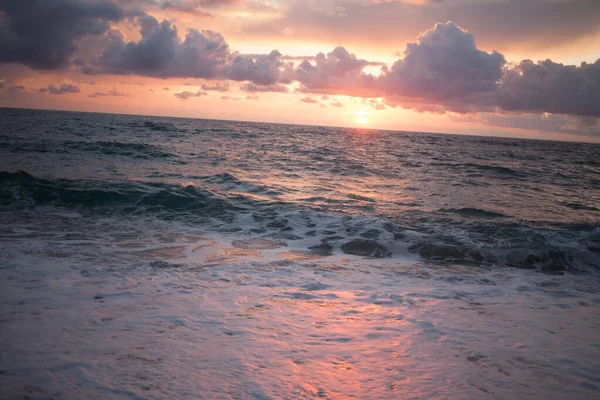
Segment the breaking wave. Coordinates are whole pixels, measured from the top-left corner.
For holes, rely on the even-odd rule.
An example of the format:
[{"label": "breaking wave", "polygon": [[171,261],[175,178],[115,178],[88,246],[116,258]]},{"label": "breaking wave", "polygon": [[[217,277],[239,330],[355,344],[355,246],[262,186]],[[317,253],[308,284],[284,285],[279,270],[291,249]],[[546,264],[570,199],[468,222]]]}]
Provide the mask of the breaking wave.
[{"label": "breaking wave", "polygon": [[[306,206],[274,201],[260,201],[239,191],[229,195],[218,193],[206,187],[139,181],[111,182],[92,180],[42,179],[21,171],[13,173],[0,172],[0,207],[7,209],[25,209],[37,206],[57,206],[88,213],[98,213],[133,217],[143,214],[166,220],[178,220],[190,224],[201,224],[207,231],[236,232],[241,236],[272,240],[321,255],[344,253],[364,257],[415,257],[435,263],[450,264],[470,264],[486,267],[502,266],[539,270],[546,273],[587,272],[597,271],[600,267],[600,228],[594,225],[578,226],[571,229],[536,229],[506,221],[503,214],[474,208],[444,209],[433,212],[409,229],[384,218],[370,215],[348,215],[323,212],[313,209],[308,200]],[[252,186],[230,174],[220,174],[206,177],[202,181],[223,185]],[[440,214],[452,213],[474,218],[474,223],[449,223],[445,218],[435,219]]]}]

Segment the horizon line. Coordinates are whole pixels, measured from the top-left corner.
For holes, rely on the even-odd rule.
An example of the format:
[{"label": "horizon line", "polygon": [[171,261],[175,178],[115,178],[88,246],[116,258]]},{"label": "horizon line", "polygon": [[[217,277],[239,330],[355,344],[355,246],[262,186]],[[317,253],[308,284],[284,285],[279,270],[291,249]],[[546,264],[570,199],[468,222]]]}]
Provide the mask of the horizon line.
[{"label": "horizon line", "polygon": [[465,133],[441,132],[423,131],[362,127],[342,126],[318,124],[303,124],[284,122],[227,119],[200,117],[193,117],[165,115],[134,114],[118,112],[88,111],[48,108],[26,108],[20,107],[0,106],[0,109],[15,110],[42,111],[94,114],[132,116],[137,117],[163,118],[186,119],[226,122],[238,122],[264,124],[295,126],[317,127],[360,130],[406,133],[421,134],[463,136],[474,137],[500,139],[507,139],[531,141],[548,142],[581,143],[596,145],[600,145],[600,142],[580,140],[573,140],[546,138],[504,136],[488,135]]}]

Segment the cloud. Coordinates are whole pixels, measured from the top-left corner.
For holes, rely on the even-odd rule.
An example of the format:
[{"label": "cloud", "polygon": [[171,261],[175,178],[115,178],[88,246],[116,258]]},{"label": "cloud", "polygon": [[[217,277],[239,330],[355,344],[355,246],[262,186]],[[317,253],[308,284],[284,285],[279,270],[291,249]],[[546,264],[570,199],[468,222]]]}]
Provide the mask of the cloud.
[{"label": "cloud", "polygon": [[204,84],[201,85],[201,89],[205,91],[229,92],[230,90],[230,86],[228,82],[222,83],[216,82],[216,83],[212,85]]},{"label": "cloud", "polygon": [[184,40],[180,41],[176,26],[165,20],[160,23],[154,17],[146,15],[138,19],[142,38],[136,42],[126,42],[125,36],[119,30],[112,30],[107,33],[108,44],[99,57],[92,63],[83,67],[82,72],[89,74],[131,74],[162,78],[177,77],[213,79],[228,79],[236,81],[249,81],[257,85],[270,85],[279,82],[291,81],[293,63],[286,63],[280,60],[281,54],[277,51],[273,51],[269,54],[251,56],[238,53],[232,53],[225,39],[218,33],[208,30],[199,31],[194,29],[188,30]]},{"label": "cloud", "polygon": [[338,101],[339,102],[334,102],[330,104],[331,106],[335,107],[340,108],[344,107],[342,103]]},{"label": "cloud", "polygon": [[[76,35],[103,34],[104,45],[93,62],[72,67],[88,74],[135,75],[162,78],[198,78],[220,81],[214,84],[204,83],[197,92],[187,91],[175,95],[182,100],[206,95],[208,91],[228,92],[230,88],[227,80],[241,82],[240,89],[249,93],[270,92],[288,92],[288,84],[297,83],[299,92],[314,95],[345,95],[367,99],[365,103],[379,110],[389,106],[436,113],[454,112],[467,113],[504,111],[600,117],[600,61],[578,66],[567,66],[548,60],[536,63],[526,60],[516,64],[508,64],[501,53],[479,50],[474,36],[453,22],[440,23],[420,34],[415,42],[408,44],[401,57],[391,67],[383,66],[379,76],[365,73],[365,68],[377,64],[358,57],[340,45],[327,54],[320,53],[299,62],[274,50],[268,54],[244,54],[232,51],[222,35],[213,31],[189,29],[182,39],[176,26],[165,19],[161,22],[149,15],[137,16],[141,39],[130,41],[117,29],[107,29],[113,14],[104,15],[100,11],[112,10],[105,0],[94,1],[95,8],[78,0],[57,0],[53,4],[63,4],[68,11],[78,7],[87,11],[73,21],[97,21],[98,29],[83,29]],[[0,19],[0,29],[12,29],[16,16],[24,14],[21,8],[0,0],[3,9],[10,7]],[[134,14],[110,2],[115,7],[114,20]],[[218,2],[176,2],[180,4],[216,7]],[[5,48],[14,36],[0,36],[0,49]],[[51,92],[70,93],[61,86],[46,89]],[[63,27],[57,32],[72,31]],[[71,44],[76,36],[70,35]],[[63,24],[59,20],[50,24]],[[55,65],[65,66],[64,61]]]},{"label": "cloud", "polygon": [[200,97],[208,95],[208,93],[207,92],[199,91],[195,92],[186,91],[174,94],[174,96],[182,100],[187,100],[192,97]]},{"label": "cloud", "polygon": [[301,102],[312,104],[317,104],[320,102],[310,97],[305,97],[300,99]]},{"label": "cloud", "polygon": [[87,96],[92,98],[99,97],[108,97],[106,96],[115,97],[129,97],[129,94],[127,94],[117,91],[115,87],[113,89],[109,91],[106,93],[100,92],[96,92]]},{"label": "cloud", "polygon": [[344,94],[359,96],[366,95],[369,91],[374,90],[375,78],[371,75],[364,74],[363,70],[369,63],[368,61],[359,59],[342,47],[336,47],[333,51],[327,54],[320,53],[316,56],[314,65],[305,59],[298,67],[296,71],[295,78],[301,85],[300,91],[317,93]]},{"label": "cloud", "polygon": [[[421,99],[426,110],[429,104],[440,105],[446,109],[462,112],[472,107],[494,106],[493,94],[502,75],[505,58],[497,52],[488,53],[477,49],[474,35],[463,30],[453,23],[449,22],[445,24],[436,24],[434,28],[423,33],[418,37],[417,42],[408,44],[403,59],[399,59],[380,79],[380,85],[388,97],[387,103],[403,105],[402,99]],[[410,108],[417,108],[413,103]]]},{"label": "cloud", "polygon": [[121,74],[134,74],[138,75],[164,78],[171,77],[190,77],[211,79],[224,76],[223,70],[227,65],[230,54],[229,46],[220,34],[208,30],[198,31],[192,28],[188,31],[183,41],[179,40],[177,28],[165,19],[161,24],[151,16],[139,17],[140,31],[142,38],[137,42],[126,42],[124,36],[120,31],[112,30],[108,32],[109,43],[100,56],[92,65],[84,67],[82,71],[88,74],[100,73]]},{"label": "cloud", "polygon": [[10,85],[12,86],[8,86],[8,92],[12,95],[20,94],[25,92],[25,87],[22,85]]},{"label": "cloud", "polygon": [[[198,7],[211,8],[215,8],[236,5],[244,2],[246,0],[195,0],[193,1],[187,1],[187,3],[193,3]],[[185,1],[182,3],[186,3]]]},{"label": "cloud", "polygon": [[208,12],[201,10],[199,2],[181,1],[165,1],[159,5],[162,10],[168,10],[182,13],[189,14],[199,17],[213,18],[213,15]]},{"label": "cloud", "polygon": [[593,64],[583,63],[579,67],[560,64],[548,60],[536,63],[527,59],[515,65],[507,65],[503,56],[496,52],[487,53],[478,49],[473,35],[463,30],[453,23],[438,25],[420,35],[416,43],[408,43],[404,58],[399,60],[377,80],[385,96],[385,104],[416,110],[443,113],[449,111],[462,113],[500,110],[536,113],[545,113],[600,117],[600,59]]},{"label": "cloud", "polygon": [[348,46],[367,48],[374,46],[394,50],[400,45],[414,40],[415,32],[421,32],[440,22],[453,21],[475,33],[485,49],[513,49],[538,52],[557,48],[563,44],[570,44],[577,40],[600,32],[600,8],[597,0],[448,0],[444,2],[426,1],[382,1],[377,4],[368,0],[339,1],[335,0],[307,1],[293,1],[282,8],[276,18],[266,20],[246,19],[239,28],[248,40],[280,36],[283,29],[294,29],[296,41],[344,43]]},{"label": "cloud", "polygon": [[307,96],[307,97],[302,98],[298,101],[309,104],[316,104],[320,105],[321,108],[326,108],[326,105],[320,102],[319,101]]},{"label": "cloud", "polygon": [[[260,55],[252,56],[239,54],[234,57],[227,69],[226,75],[228,79],[239,81],[249,81],[257,85],[271,85],[277,82],[285,81],[284,76],[290,73],[293,67],[292,63],[286,64],[280,61],[281,54],[275,50],[267,55]],[[281,68],[287,69],[282,73]]]},{"label": "cloud", "polygon": [[44,88],[40,89],[40,92],[47,92],[54,95],[60,95],[70,93],[79,93],[80,91],[79,87],[77,85],[69,84],[63,84],[59,87],[57,87],[52,84],[51,84],[47,87],[49,88]]},{"label": "cloud", "polygon": [[91,2],[80,0],[24,0],[20,1],[8,0],[0,0],[0,63],[21,63],[37,69],[54,69],[66,67],[71,57],[76,51],[76,41],[87,35],[103,35],[110,27],[110,23],[122,20],[132,14],[112,1],[100,0]]},{"label": "cloud", "polygon": [[593,64],[583,63],[579,67],[573,66],[567,66],[548,60],[536,63],[525,59],[504,75],[499,88],[499,101],[502,109],[510,111],[519,111],[534,112],[541,111],[552,113],[600,117],[600,59]]},{"label": "cloud", "polygon": [[260,92],[272,92],[287,93],[288,90],[287,86],[280,84],[274,84],[263,86],[256,85],[250,82],[244,84],[240,86],[240,90],[253,93]]},{"label": "cloud", "polygon": [[512,128],[528,130],[534,130],[542,132],[555,132],[581,136],[600,137],[600,119],[596,117],[583,117],[542,113],[544,114],[496,112],[494,113],[483,113],[466,115],[450,114],[449,118],[454,121],[461,122],[472,122],[504,128]]},{"label": "cloud", "polygon": [[386,107],[384,103],[381,99],[364,99],[364,103],[369,105],[376,110],[384,110],[387,108]]}]

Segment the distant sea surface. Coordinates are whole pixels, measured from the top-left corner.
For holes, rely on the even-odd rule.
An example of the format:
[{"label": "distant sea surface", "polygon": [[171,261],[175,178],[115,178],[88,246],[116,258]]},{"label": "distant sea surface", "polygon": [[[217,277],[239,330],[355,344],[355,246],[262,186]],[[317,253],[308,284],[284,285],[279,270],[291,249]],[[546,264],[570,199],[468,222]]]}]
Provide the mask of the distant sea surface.
[{"label": "distant sea surface", "polygon": [[[181,223],[208,231],[228,233],[236,239],[266,240],[321,255],[349,252],[365,256],[401,258],[493,268],[517,267],[554,273],[566,271],[596,273],[600,265],[600,145],[589,144],[406,132],[242,122],[9,109],[0,110],[0,221],[7,226],[31,218],[33,210],[51,207],[83,216],[89,224],[110,216],[111,232],[128,231],[127,222],[141,218]],[[69,236],[70,218],[50,222],[40,217],[34,230],[45,231],[54,227]]]}]

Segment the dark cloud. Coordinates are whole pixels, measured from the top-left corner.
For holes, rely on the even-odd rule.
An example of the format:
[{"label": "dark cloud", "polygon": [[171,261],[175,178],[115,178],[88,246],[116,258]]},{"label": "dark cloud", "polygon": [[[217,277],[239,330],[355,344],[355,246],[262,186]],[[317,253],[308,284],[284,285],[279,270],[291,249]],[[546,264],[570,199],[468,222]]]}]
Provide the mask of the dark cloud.
[{"label": "dark cloud", "polygon": [[216,8],[230,6],[240,4],[246,0],[170,0],[168,1],[163,1],[160,5],[161,9],[166,9],[195,10],[199,8]]},{"label": "dark cloud", "polygon": [[555,132],[581,136],[600,137],[600,118],[594,117],[580,117],[567,115],[547,114],[517,113],[498,112],[494,113],[484,113],[465,115],[460,115],[454,114],[450,116],[451,120],[459,122],[473,122],[495,127],[530,130],[534,130],[542,132]]},{"label": "dark cloud", "polygon": [[512,111],[542,111],[550,113],[600,117],[600,59],[592,64],[583,63],[578,67],[555,63],[550,60],[534,63],[526,59],[505,74],[499,88],[499,103],[502,109]]},{"label": "dark cloud", "polygon": [[592,64],[583,63],[579,67],[560,64],[548,60],[536,63],[525,60],[516,65],[506,65],[504,57],[496,52],[488,53],[477,49],[474,36],[451,22],[439,24],[419,37],[417,43],[408,44],[404,59],[399,60],[378,79],[387,104],[421,111],[440,112],[453,111],[461,113],[500,110],[536,113],[548,113],[600,117],[600,60]]},{"label": "dark cloud", "polygon": [[252,56],[231,52],[229,46],[220,34],[207,30],[200,31],[189,29],[184,40],[180,41],[176,27],[166,20],[161,23],[151,16],[143,16],[138,19],[142,38],[137,42],[126,42],[124,35],[120,31],[112,30],[108,32],[109,43],[102,53],[93,63],[82,68],[83,72],[89,74],[132,74],[162,78],[177,77],[188,77],[210,79],[228,79],[238,81],[249,81],[257,85],[267,85],[292,81],[293,63],[286,63],[280,60],[281,54],[275,50],[269,54]]},{"label": "dark cloud", "polygon": [[[160,23],[151,16],[139,17],[141,40],[127,43],[121,33],[113,30],[106,33],[111,40],[94,67],[97,72],[164,77],[192,77],[210,79],[227,79],[245,82],[240,89],[249,92],[287,92],[286,85],[295,81],[300,83],[299,92],[321,94],[336,94],[370,98],[367,104],[378,110],[390,106],[437,113],[454,112],[462,113],[492,111],[497,108],[505,110],[595,116],[600,116],[600,62],[573,67],[547,61],[536,64],[526,60],[515,66],[507,65],[503,55],[495,51],[487,52],[479,49],[473,35],[452,22],[437,25],[421,34],[414,43],[409,43],[402,57],[389,68],[383,67],[381,76],[368,75],[362,70],[373,63],[359,58],[341,46],[327,54],[321,53],[296,65],[285,60],[277,50],[265,55],[246,55],[232,52],[222,36],[215,32],[190,30],[182,42],[178,37],[176,28],[167,21]],[[184,92],[177,97],[184,99],[205,94],[207,90],[225,91],[225,84],[211,86],[205,84],[199,92]]]},{"label": "dark cloud", "polygon": [[[463,30],[451,22],[444,24],[436,24],[434,28],[421,34],[416,43],[408,43],[403,60],[399,59],[379,80],[383,91],[389,96],[388,102],[402,104],[403,98],[422,99],[424,103],[432,103],[436,105],[443,105],[448,109],[461,112],[472,105],[477,106],[493,106],[493,95],[499,80],[502,76],[505,58],[497,52],[488,53],[477,49],[474,35]],[[399,96],[400,102],[394,99]]]},{"label": "dark cloud", "polygon": [[306,92],[310,92],[336,94],[346,94],[358,96],[365,96],[369,91],[374,89],[375,79],[372,75],[366,75],[363,71],[364,67],[370,63],[366,60],[358,59],[355,55],[350,53],[344,47],[336,47],[333,51],[327,54],[319,53],[315,58],[314,65],[307,60],[302,61],[296,70],[295,79],[301,83],[301,91]]},{"label": "dark cloud", "polygon": [[203,84],[201,85],[201,89],[205,91],[229,92],[230,90],[230,86],[228,82],[222,83],[217,82],[212,85],[207,84]]},{"label": "dark cloud", "polygon": [[96,73],[129,74],[166,78],[171,77],[177,77],[214,78],[223,76],[223,70],[226,66],[230,53],[229,47],[221,35],[207,30],[201,32],[193,29],[188,31],[183,41],[179,41],[177,28],[166,20],[161,23],[149,15],[139,18],[141,38],[139,42],[126,42],[121,32],[113,30],[108,32],[110,40],[108,45],[94,64],[84,68],[82,72],[90,74]]},{"label": "dark cloud", "polygon": [[118,91],[114,88],[106,93],[102,92],[96,92],[87,96],[92,98],[99,97],[129,97],[129,95]]},{"label": "dark cloud", "polygon": [[0,62],[7,63],[21,63],[34,68],[45,69],[55,69],[65,67],[76,50],[76,41],[87,35],[102,35],[110,28],[110,23],[121,20],[130,14],[123,8],[111,1],[57,0],[0,0]]},{"label": "dark cloud", "polygon": [[25,92],[25,87],[22,85],[10,85],[12,86],[8,86],[8,92],[13,95],[23,93]]},{"label": "dark cloud", "polygon": [[200,9],[200,5],[198,1],[165,1],[159,5],[162,10],[170,10],[174,11],[193,15],[197,17],[202,17],[213,18],[213,15],[208,12],[204,11]]},{"label": "dark cloud", "polygon": [[[305,61],[315,62],[317,58],[317,56],[300,56],[286,55],[282,55],[279,59],[286,61],[290,61],[301,62],[307,60]],[[383,62],[371,61],[364,60],[367,64],[365,65],[370,66],[382,66],[387,65]],[[252,55],[254,57],[259,55]]]},{"label": "dark cloud", "polygon": [[40,92],[47,92],[54,95],[60,95],[70,93],[79,93],[80,91],[79,87],[77,85],[69,84],[63,84],[58,87],[57,87],[52,84],[51,84],[47,87],[49,88],[44,88],[40,89]]},{"label": "dark cloud", "polygon": [[208,95],[208,93],[207,92],[199,91],[195,92],[185,91],[183,92],[174,94],[174,96],[182,100],[187,100],[192,97],[200,97]]},{"label": "dark cloud", "polygon": [[219,7],[230,6],[240,4],[246,1],[247,0],[195,0],[195,4],[196,2],[200,7],[211,8],[215,8]]},{"label": "dark cloud", "polygon": [[249,81],[258,85],[271,85],[282,80],[282,73],[281,68],[287,68],[289,73],[293,67],[293,64],[285,64],[280,60],[281,54],[275,50],[267,55],[250,56],[248,55],[235,55],[227,69],[227,78],[238,81]]},{"label": "dark cloud", "polygon": [[240,86],[240,90],[253,93],[260,92],[272,92],[287,93],[288,91],[287,86],[280,84],[273,84],[264,86],[256,85],[250,82],[244,84]]},{"label": "dark cloud", "polygon": [[[269,92],[288,92],[287,85],[297,81],[301,93],[324,95],[345,95],[365,98],[366,103],[378,110],[388,106],[441,113],[450,111],[464,113],[500,110],[533,113],[549,113],[600,117],[600,62],[578,66],[567,66],[547,60],[537,63],[525,60],[517,64],[507,64],[503,55],[495,51],[488,52],[479,49],[473,35],[452,22],[436,25],[419,36],[416,42],[408,44],[404,53],[390,68],[383,67],[380,77],[365,73],[364,68],[375,64],[358,57],[341,46],[326,54],[320,53],[296,63],[276,50],[268,54],[244,54],[232,52],[222,35],[208,30],[189,29],[182,40],[175,25],[166,20],[160,22],[150,15],[137,16],[141,39],[129,42],[119,30],[109,29],[110,22],[120,20],[131,14],[115,3],[100,0],[84,3],[80,0],[57,0],[49,3],[30,0],[20,2],[32,6],[40,4],[39,10],[49,10],[49,15],[58,15],[58,9],[67,15],[66,20],[55,19],[46,23],[35,9],[31,22],[22,7],[6,0],[0,0],[4,14],[0,18],[0,31],[7,34],[0,37],[0,49],[28,49],[31,53],[14,51],[0,52],[0,61],[12,60],[32,65],[44,59],[46,67],[63,66],[73,53],[76,39],[86,35],[104,35],[102,48],[93,62],[78,66],[84,73],[134,75],[162,78],[196,78],[245,82],[239,87],[248,93]],[[218,82],[214,84],[203,84],[197,92],[187,91],[175,95],[182,100],[207,95],[207,91],[229,92],[229,83]],[[56,34],[54,39],[46,39],[45,45],[58,44],[56,52],[50,47],[33,56],[39,36]],[[217,2],[161,2],[163,6],[217,6]],[[73,93],[65,84],[58,88],[51,85],[46,91],[54,94]],[[572,0],[573,4],[589,4],[582,0]],[[33,29],[33,22],[46,28]],[[562,3],[555,2],[556,7],[563,8]],[[310,102],[311,96],[300,101]],[[377,7],[390,7],[389,3]]]}]

